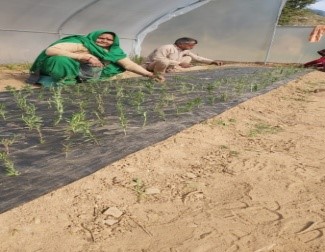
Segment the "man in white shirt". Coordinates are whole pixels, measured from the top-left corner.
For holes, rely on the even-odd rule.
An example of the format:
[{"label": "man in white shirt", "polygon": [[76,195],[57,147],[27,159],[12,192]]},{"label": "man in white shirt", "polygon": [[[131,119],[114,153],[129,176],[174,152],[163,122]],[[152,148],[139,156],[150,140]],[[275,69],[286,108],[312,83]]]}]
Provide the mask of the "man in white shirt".
[{"label": "man in white shirt", "polygon": [[189,51],[194,48],[197,43],[198,43],[196,39],[185,37],[176,40],[174,44],[163,45],[154,50],[147,58],[144,67],[148,70],[152,72],[156,75],[162,75],[166,72],[178,71],[182,68],[188,68],[192,66],[191,63],[192,60],[198,62],[208,64],[221,65],[221,62],[199,56]]}]

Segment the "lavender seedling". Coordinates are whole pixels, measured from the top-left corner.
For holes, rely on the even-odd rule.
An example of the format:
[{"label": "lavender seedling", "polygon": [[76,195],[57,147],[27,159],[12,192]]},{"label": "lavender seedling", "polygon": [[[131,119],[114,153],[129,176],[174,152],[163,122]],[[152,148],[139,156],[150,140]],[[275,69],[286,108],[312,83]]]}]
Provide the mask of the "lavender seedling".
[{"label": "lavender seedling", "polygon": [[36,129],[37,133],[38,132],[40,140],[40,144],[44,142],[41,130],[42,123],[42,119],[41,117],[36,115],[36,108],[34,104],[26,103],[23,108],[24,114],[22,114],[22,119],[30,130]]},{"label": "lavender seedling", "polygon": [[16,176],[20,175],[20,172],[16,170],[16,169],[13,162],[10,158],[8,154],[5,152],[0,152],[0,159],[3,163],[5,168],[6,175],[9,176]]},{"label": "lavender seedling", "polygon": [[57,125],[62,119],[62,118],[64,111],[63,101],[62,94],[62,87],[52,88],[53,95],[52,98],[54,98],[50,100],[50,103],[53,103],[55,106],[56,110],[57,118],[54,123],[54,125]]},{"label": "lavender seedling", "polygon": [[6,115],[7,111],[6,110],[6,106],[5,105],[1,103],[0,106],[0,116],[4,119],[2,120],[6,120]]},{"label": "lavender seedling", "polygon": [[5,149],[5,153],[9,155],[10,151],[9,149],[12,144],[15,143],[16,139],[16,138],[15,134],[12,138],[2,138],[0,142],[1,144],[2,145],[3,145]]},{"label": "lavender seedling", "polygon": [[138,178],[134,178],[132,181],[134,182],[134,186],[133,189],[136,193],[137,198],[137,202],[140,202],[145,194],[145,188],[146,190],[144,182],[140,179]]},{"label": "lavender seedling", "polygon": [[118,100],[116,105],[119,116],[120,125],[122,126],[125,136],[126,134],[127,124],[128,122],[125,114],[125,110],[123,104],[121,100]]},{"label": "lavender seedling", "polygon": [[94,135],[91,132],[90,127],[91,129],[91,124],[86,118],[85,112],[82,110],[73,114],[70,120],[67,120],[68,124],[68,131],[72,132],[73,134],[80,133],[84,135],[82,136],[88,137],[96,142],[97,145],[98,143],[98,142]]}]

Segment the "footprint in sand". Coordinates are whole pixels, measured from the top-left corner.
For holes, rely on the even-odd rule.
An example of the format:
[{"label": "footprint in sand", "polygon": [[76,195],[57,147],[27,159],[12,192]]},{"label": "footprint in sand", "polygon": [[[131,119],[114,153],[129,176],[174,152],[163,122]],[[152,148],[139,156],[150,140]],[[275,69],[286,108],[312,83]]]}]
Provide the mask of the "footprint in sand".
[{"label": "footprint in sand", "polygon": [[316,240],[323,237],[324,235],[325,226],[325,222],[317,222],[313,220],[308,221],[304,220],[292,220],[286,222],[281,232],[281,236],[287,234],[299,237],[299,239],[306,243],[308,243]]},{"label": "footprint in sand", "polygon": [[283,216],[278,211],[269,209],[265,207],[248,207],[250,208],[243,209],[239,211],[233,212],[239,219],[247,223],[256,225],[257,224],[264,224],[274,222],[283,219]]}]

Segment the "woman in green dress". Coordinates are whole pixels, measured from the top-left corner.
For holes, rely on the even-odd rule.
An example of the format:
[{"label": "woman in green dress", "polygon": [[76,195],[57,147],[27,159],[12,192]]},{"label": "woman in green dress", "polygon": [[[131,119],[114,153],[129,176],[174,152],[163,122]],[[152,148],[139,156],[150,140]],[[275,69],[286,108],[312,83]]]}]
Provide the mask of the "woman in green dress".
[{"label": "woman in green dress", "polygon": [[30,70],[31,75],[28,81],[30,83],[38,83],[45,87],[53,87],[65,85],[72,85],[81,82],[85,82],[89,80],[106,79],[123,72],[126,70],[151,78],[155,78],[154,74],[148,71],[128,58],[124,51],[120,48],[118,36],[113,32],[102,30],[98,30],[92,32],[85,36],[79,35],[68,36],[57,41],[52,44],[37,57]]}]

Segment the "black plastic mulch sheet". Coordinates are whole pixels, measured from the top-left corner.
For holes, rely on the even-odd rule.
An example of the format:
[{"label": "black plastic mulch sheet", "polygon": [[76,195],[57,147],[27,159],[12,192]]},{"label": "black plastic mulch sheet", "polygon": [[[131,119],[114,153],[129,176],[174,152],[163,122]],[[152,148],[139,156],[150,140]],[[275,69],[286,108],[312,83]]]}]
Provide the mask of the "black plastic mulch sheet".
[{"label": "black plastic mulch sheet", "polygon": [[[267,92],[307,72],[303,69],[256,67],[232,67],[213,70],[168,74],[166,84],[160,84],[141,78],[118,80],[107,82],[80,84],[75,86],[52,89],[37,89],[11,90],[0,94],[0,138],[1,142],[0,179],[0,213],[6,211],[86,176],[132,153],[163,140],[190,126],[217,115],[234,106],[253,97]],[[7,176],[11,173],[19,173],[19,176]]]}]

